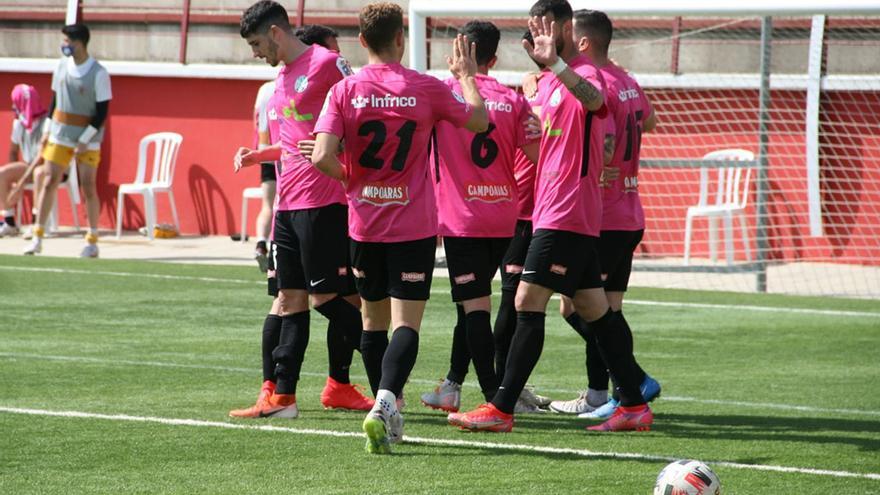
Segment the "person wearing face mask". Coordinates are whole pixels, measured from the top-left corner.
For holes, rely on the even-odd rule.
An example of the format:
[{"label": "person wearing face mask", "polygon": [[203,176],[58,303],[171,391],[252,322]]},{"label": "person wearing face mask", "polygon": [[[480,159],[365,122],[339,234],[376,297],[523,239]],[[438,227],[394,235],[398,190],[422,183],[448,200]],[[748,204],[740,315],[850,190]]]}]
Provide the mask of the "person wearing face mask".
[{"label": "person wearing face mask", "polygon": [[56,196],[55,192],[74,157],[86,207],[89,229],[85,237],[86,244],[81,252],[80,257],[97,257],[99,253],[97,243],[98,221],[100,206],[96,185],[97,168],[100,162],[100,146],[104,136],[104,127],[112,94],[109,72],[89,54],[87,48],[90,37],[89,28],[83,24],[66,25],[62,30],[64,36],[61,51],[64,56],[53,74],[52,83],[53,96],[49,108],[50,124],[43,138],[44,179],[36,185],[41,199],[38,207],[39,213],[33,229],[33,238],[23,253],[27,255],[39,254],[42,249],[44,228]]},{"label": "person wearing face mask", "polygon": [[21,187],[17,184],[30,181],[30,173],[42,161],[39,156],[41,139],[44,125],[46,121],[47,111],[34,87],[26,84],[17,84],[11,92],[12,106],[15,117],[13,123],[8,163],[0,168],[0,213],[3,217],[0,221],[0,237],[17,235],[20,231],[15,221],[14,210]]}]

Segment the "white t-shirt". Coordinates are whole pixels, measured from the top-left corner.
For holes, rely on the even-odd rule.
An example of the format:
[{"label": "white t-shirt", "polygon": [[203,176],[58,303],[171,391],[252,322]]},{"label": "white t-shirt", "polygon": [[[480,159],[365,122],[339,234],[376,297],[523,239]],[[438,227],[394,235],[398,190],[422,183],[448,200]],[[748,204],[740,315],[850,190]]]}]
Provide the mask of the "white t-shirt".
[{"label": "white t-shirt", "polygon": [[40,142],[42,135],[42,128],[46,117],[43,117],[32,125],[32,130],[28,132],[20,120],[14,118],[12,129],[11,142],[19,147],[22,159],[28,164],[35,159],[40,150]]},{"label": "white t-shirt", "polygon": [[268,104],[275,91],[275,81],[270,81],[263,84],[259,89],[255,103],[255,112],[258,116],[257,120],[259,132],[268,132]]}]

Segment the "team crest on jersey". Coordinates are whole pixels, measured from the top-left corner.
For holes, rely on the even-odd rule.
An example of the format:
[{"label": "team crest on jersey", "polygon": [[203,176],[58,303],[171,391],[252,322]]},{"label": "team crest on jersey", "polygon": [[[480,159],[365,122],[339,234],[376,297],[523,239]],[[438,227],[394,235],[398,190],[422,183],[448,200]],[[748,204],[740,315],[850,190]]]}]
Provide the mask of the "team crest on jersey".
[{"label": "team crest on jersey", "polygon": [[343,75],[347,77],[353,75],[354,73],[349,63],[345,58],[341,56],[337,58],[336,63],[337,67]]},{"label": "team crest on jersey", "polygon": [[506,201],[512,201],[511,186],[503,184],[466,184],[464,199],[467,201],[480,201],[486,203],[496,203]]},{"label": "team crest on jersey", "polygon": [[267,113],[268,115],[269,120],[273,120],[273,121],[278,119],[278,115],[275,109],[276,108],[270,108]]},{"label": "team crest on jersey", "polygon": [[303,93],[308,87],[309,83],[308,79],[306,75],[302,75],[297,78],[295,83],[294,88],[297,93]]},{"label": "team crest on jersey", "polygon": [[551,95],[549,102],[550,106],[557,106],[560,104],[562,97],[561,88],[557,88]]},{"label": "team crest on jersey", "polygon": [[370,204],[374,206],[383,207],[391,205],[405,205],[409,203],[408,188],[406,185],[389,185],[381,183],[369,183],[362,187],[357,199],[359,202]]}]

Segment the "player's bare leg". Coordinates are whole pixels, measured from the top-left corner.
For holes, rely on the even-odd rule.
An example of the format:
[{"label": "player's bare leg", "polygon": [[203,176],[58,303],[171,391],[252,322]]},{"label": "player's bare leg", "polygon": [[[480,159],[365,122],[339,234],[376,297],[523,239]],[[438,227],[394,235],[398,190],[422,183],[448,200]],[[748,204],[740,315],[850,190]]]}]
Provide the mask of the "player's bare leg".
[{"label": "player's bare leg", "polygon": [[48,221],[49,214],[52,210],[56,196],[56,192],[64,173],[65,168],[55,162],[47,161],[43,167],[43,176],[41,181],[35,183],[35,196],[39,196],[38,216],[33,229],[33,238],[31,242],[24,250],[24,255],[30,255],[39,254],[42,249],[42,240],[45,234],[45,227]]},{"label": "player's bare leg", "polygon": [[16,204],[11,204],[7,205],[6,200],[13,183],[19,181],[27,168],[27,164],[23,162],[12,162],[0,168],[0,212],[3,218],[0,221],[0,237],[18,235],[19,229],[15,222],[15,212]]},{"label": "player's bare leg", "polygon": [[86,245],[79,256],[84,257],[98,257],[98,231],[100,208],[100,199],[98,195],[96,182],[97,176],[97,168],[83,163],[77,163],[78,178],[86,207],[89,229],[85,237]]}]

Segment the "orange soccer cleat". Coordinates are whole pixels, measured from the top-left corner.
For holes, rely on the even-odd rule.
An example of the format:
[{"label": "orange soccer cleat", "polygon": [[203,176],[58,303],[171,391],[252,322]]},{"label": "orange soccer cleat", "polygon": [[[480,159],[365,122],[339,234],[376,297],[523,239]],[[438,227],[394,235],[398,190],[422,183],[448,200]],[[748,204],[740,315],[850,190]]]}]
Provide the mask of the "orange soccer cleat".
[{"label": "orange soccer cleat", "polygon": [[514,423],[513,415],[505,413],[499,410],[491,403],[479,405],[475,410],[463,413],[449,413],[448,418],[449,424],[460,427],[458,428],[474,431],[509,432],[512,430]]},{"label": "orange soccer cleat", "polygon": [[365,411],[371,410],[374,404],[374,400],[364,396],[359,385],[341,383],[330,377],[328,377],[320,398],[322,405],[327,409],[343,409]]},{"label": "orange soccer cleat", "polygon": [[295,395],[289,394],[275,394],[275,384],[268,380],[264,382],[255,405],[245,409],[233,410],[229,412],[229,417],[242,418],[262,418],[267,417],[296,418],[298,415],[298,410]]}]

